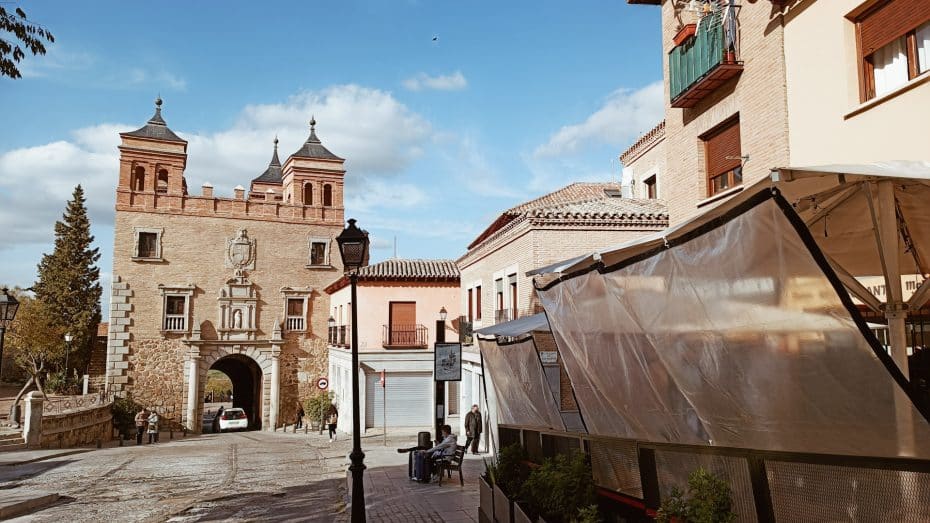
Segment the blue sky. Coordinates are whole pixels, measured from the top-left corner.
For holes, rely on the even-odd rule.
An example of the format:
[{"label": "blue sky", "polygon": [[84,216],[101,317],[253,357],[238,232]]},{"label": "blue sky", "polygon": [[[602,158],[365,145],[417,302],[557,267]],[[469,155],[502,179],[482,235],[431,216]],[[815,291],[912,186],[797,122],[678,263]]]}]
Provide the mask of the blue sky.
[{"label": "blue sky", "polygon": [[306,139],[311,114],[316,115],[318,135],[333,152],[347,159],[347,213],[373,234],[373,261],[390,257],[395,236],[400,257],[457,258],[476,235],[504,209],[574,181],[618,178],[617,154],[662,117],[659,9],[614,2],[295,2],[291,3],[199,2],[21,2],[30,18],[48,27],[57,37],[47,56],[26,58],[22,80],[0,79],[0,98],[4,123],[0,128],[0,283],[31,285],[41,253],[51,250],[53,225],[77,182],[85,186],[106,285],[110,279],[114,190],[117,177],[117,132],[140,127],[153,113],[153,100],[159,92],[164,100],[163,115],[171,128],[190,141],[186,177],[193,193],[207,180],[225,197],[265,170],[275,133],[280,136],[282,160]]}]

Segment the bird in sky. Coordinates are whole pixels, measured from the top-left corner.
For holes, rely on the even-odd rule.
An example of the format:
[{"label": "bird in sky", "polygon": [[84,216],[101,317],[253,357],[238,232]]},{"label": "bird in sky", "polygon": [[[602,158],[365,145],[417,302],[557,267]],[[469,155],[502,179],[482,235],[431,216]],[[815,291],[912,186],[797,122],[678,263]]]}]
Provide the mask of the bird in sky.
[{"label": "bird in sky", "polygon": [[433,36],[432,41],[434,42],[438,42],[439,38],[437,34],[436,36]]}]

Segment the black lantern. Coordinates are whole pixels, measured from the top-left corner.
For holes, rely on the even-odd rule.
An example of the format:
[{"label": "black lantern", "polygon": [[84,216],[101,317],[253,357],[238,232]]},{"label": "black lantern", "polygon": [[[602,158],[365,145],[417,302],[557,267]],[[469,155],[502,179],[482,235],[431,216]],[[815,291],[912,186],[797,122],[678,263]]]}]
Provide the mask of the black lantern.
[{"label": "black lantern", "polygon": [[444,322],[446,320],[447,316],[447,311],[444,306],[440,308],[439,314],[440,320]]},{"label": "black lantern", "polygon": [[330,328],[334,328],[336,325],[336,321],[331,315],[328,320],[328,327]]},{"label": "black lantern", "polygon": [[369,243],[368,233],[358,228],[355,219],[348,219],[348,225],[336,239],[338,243],[344,267],[346,271],[356,270],[362,267],[366,263]]},{"label": "black lantern", "polygon": [[[19,303],[14,296],[10,295],[7,288],[3,288],[0,294],[0,363],[2,363],[3,346],[5,334],[5,330],[9,327],[14,319],[19,307]],[[0,372],[2,372],[2,365],[0,365]]]}]

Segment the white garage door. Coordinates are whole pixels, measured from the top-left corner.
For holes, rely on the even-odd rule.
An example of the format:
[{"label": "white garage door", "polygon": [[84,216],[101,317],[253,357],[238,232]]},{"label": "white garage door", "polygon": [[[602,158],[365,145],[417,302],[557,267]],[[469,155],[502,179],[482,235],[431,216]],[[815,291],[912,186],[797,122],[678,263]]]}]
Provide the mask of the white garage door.
[{"label": "white garage door", "polygon": [[[387,406],[387,426],[392,427],[422,427],[427,428],[432,426],[431,411],[432,396],[434,384],[431,373],[418,373],[388,372],[386,376]],[[366,428],[381,427],[383,422],[384,389],[380,385],[380,374],[367,375],[366,384]]]}]

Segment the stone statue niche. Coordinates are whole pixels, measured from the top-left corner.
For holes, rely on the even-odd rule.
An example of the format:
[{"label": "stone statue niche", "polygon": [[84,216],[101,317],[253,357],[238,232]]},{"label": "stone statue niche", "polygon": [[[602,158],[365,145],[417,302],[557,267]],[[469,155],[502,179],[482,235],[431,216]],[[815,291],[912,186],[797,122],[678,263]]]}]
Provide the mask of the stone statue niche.
[{"label": "stone statue niche", "polygon": [[217,332],[220,340],[256,340],[257,328],[256,322],[258,298],[253,285],[244,274],[235,277],[227,281],[218,298],[219,306],[219,320]]}]

